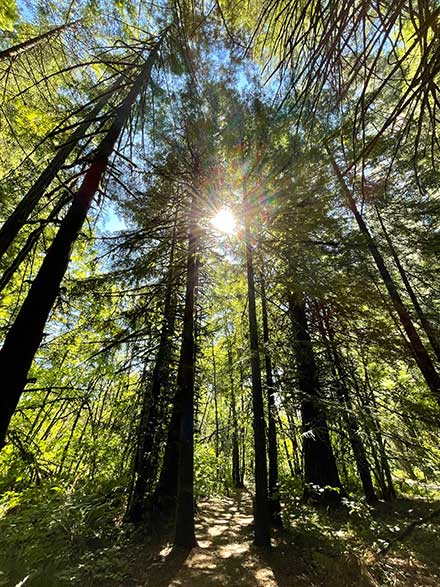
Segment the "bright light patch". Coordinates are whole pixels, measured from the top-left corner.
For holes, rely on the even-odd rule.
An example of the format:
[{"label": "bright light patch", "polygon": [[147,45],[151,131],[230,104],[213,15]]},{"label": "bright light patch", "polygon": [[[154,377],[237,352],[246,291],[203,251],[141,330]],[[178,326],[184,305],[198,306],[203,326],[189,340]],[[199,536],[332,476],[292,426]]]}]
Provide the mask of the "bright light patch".
[{"label": "bright light patch", "polygon": [[230,234],[234,232],[236,225],[236,221],[231,211],[226,208],[222,208],[211,221],[211,224],[218,230],[225,233]]}]

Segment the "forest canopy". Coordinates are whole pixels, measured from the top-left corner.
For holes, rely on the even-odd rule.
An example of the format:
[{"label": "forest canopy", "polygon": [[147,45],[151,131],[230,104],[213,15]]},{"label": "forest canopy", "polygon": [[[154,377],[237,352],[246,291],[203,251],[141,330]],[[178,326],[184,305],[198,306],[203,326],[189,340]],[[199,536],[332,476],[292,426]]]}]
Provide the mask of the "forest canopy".
[{"label": "forest canopy", "polygon": [[[274,587],[301,585],[433,585],[440,574],[438,549],[440,472],[440,226],[439,155],[440,9],[436,1],[216,0],[212,3],[184,0],[4,0],[0,7],[0,499],[0,585],[236,585]],[[240,577],[231,578],[233,563],[242,569]]]}]

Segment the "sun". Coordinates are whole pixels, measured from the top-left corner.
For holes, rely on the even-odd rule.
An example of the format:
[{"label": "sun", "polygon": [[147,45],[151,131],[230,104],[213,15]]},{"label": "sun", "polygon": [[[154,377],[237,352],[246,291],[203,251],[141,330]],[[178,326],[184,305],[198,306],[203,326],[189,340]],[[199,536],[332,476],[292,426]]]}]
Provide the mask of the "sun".
[{"label": "sun", "polygon": [[236,225],[236,220],[230,209],[226,208],[222,208],[211,220],[211,224],[218,230],[227,234],[231,234],[235,231]]}]

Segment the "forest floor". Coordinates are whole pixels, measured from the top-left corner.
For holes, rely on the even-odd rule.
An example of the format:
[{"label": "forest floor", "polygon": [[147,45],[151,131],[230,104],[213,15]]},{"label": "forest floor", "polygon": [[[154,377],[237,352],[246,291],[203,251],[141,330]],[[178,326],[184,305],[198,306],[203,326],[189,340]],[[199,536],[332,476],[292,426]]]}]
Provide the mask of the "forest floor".
[{"label": "forest floor", "polygon": [[[252,500],[248,491],[240,491],[229,497],[212,498],[199,503],[196,530],[198,546],[190,551],[165,546],[158,552],[150,551],[148,558],[143,549],[132,557],[130,567],[135,571],[129,584],[138,587],[381,587],[388,584],[397,587],[432,587],[440,585],[440,521],[436,515],[427,529],[417,528],[413,530],[417,540],[422,540],[417,553],[398,541],[388,554],[379,555],[358,542],[356,532],[350,532],[346,524],[338,529],[346,515],[331,515],[332,525],[309,526],[309,533],[300,525],[281,532],[274,532],[273,546],[269,552],[252,546]],[[407,504],[402,501],[395,513],[395,530],[399,522],[404,528],[407,516],[409,524],[412,519],[414,501]],[[435,509],[428,506],[424,512],[417,507],[417,515],[427,515]],[[414,545],[413,535],[410,543]],[[381,547],[381,541],[376,546]]]},{"label": "forest floor", "polygon": [[[234,492],[227,497],[213,497],[208,500],[198,500],[196,531],[198,546],[190,551],[172,548],[172,532],[164,538],[121,522],[126,502],[117,490],[94,496],[89,493],[74,492],[69,495],[43,492],[38,495],[35,491],[24,494],[21,503],[9,496],[9,506],[0,517],[0,587],[61,587],[77,585],[84,587],[408,587],[438,587],[440,583],[440,513],[438,499],[402,497],[391,503],[381,502],[373,509],[361,501],[349,501],[335,512],[302,504],[293,494],[284,505],[285,530],[274,532],[272,549],[266,550],[252,546],[252,497],[247,490]],[[388,552],[380,551],[390,543]]]}]

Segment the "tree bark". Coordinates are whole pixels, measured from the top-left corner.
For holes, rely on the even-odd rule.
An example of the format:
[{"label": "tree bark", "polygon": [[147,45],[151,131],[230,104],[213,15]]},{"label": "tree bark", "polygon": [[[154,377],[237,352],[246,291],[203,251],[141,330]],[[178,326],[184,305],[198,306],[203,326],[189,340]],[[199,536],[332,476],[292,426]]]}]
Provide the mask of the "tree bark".
[{"label": "tree bark", "polygon": [[192,197],[188,243],[185,302],[182,341],[180,355],[180,365],[177,383],[177,394],[180,398],[181,411],[180,416],[178,478],[176,504],[176,523],[174,544],[180,547],[191,548],[196,545],[194,515],[194,399],[195,351],[194,322],[196,290],[198,286],[199,261],[198,257],[200,237],[199,229],[197,225],[198,194],[195,190]]},{"label": "tree bark", "polygon": [[250,225],[251,221],[250,209],[246,187],[244,185],[243,196],[243,214],[245,222],[245,237],[248,295],[248,308],[251,361],[252,389],[253,417],[255,475],[254,531],[254,544],[258,546],[270,546],[270,527],[268,505],[268,487],[266,453],[264,408],[261,375],[256,307],[253,256]]},{"label": "tree bark", "polygon": [[[0,261],[43,196],[45,191],[61,169],[72,152],[91,126],[96,120],[99,114],[108,101],[108,97],[120,86],[120,79],[109,90],[102,95],[92,110],[79,125],[66,142],[61,146],[52,160],[47,166],[5,222],[0,230]],[[95,159],[98,154],[99,148],[95,155]],[[105,138],[101,144],[105,143]]]},{"label": "tree bark", "polygon": [[152,69],[161,41],[160,40],[150,54],[124,101],[117,111],[113,123],[92,158],[90,165],[67,213],[60,225],[58,232],[47,253],[40,269],[16,318],[7,335],[0,353],[0,369],[3,374],[2,384],[3,388],[0,397],[0,449],[4,446],[6,433],[11,418],[26,384],[27,376],[34,357],[43,337],[43,331],[50,312],[55,302],[61,282],[66,272],[72,247],[76,240],[85,220],[102,177],[106,170],[109,158],[124,126],[129,117],[132,106],[141,90],[150,79]]},{"label": "tree bark", "polygon": [[240,471],[239,437],[239,433],[236,402],[234,378],[233,361],[231,344],[229,338],[229,333],[227,329],[226,330],[228,361],[228,367],[230,383],[231,408],[232,412],[232,482],[234,488],[239,489],[244,487]]},{"label": "tree bark", "polygon": [[75,22],[66,23],[57,27],[55,27],[41,34],[16,45],[12,46],[7,49],[0,51],[0,60],[13,59],[20,54],[29,50],[37,46],[43,41],[63,32],[67,29],[77,25],[79,21],[73,21]]},{"label": "tree bark", "polygon": [[289,296],[289,310],[295,338],[294,349],[295,353],[299,388],[302,394],[301,409],[303,433],[304,471],[304,497],[328,504],[337,503],[345,493],[341,485],[329,434],[325,412],[320,395],[318,375],[311,338],[309,332],[304,300],[292,291]]},{"label": "tree bark", "polygon": [[261,272],[261,294],[263,335],[267,397],[268,409],[268,450],[269,472],[269,510],[271,517],[272,524],[276,527],[282,527],[281,506],[280,502],[278,478],[278,453],[276,423],[275,387],[274,384],[270,348],[267,301],[264,275]]},{"label": "tree bark", "polygon": [[0,293],[3,291],[19,268],[21,264],[26,258],[36,243],[43,232],[46,224],[55,221],[59,213],[70,200],[70,194],[65,197],[60,198],[54,207],[46,221],[40,223],[40,226],[31,232],[22,248],[19,250],[10,266],[5,270],[0,280]]},{"label": "tree bark", "polygon": [[159,429],[164,416],[164,407],[170,374],[170,363],[172,351],[172,336],[174,332],[176,309],[176,292],[174,262],[174,258],[176,242],[176,225],[175,223],[169,259],[169,268],[166,280],[166,290],[161,332],[153,373],[150,393],[145,394],[142,408],[138,434],[138,440],[134,466],[135,480],[127,508],[126,519],[136,523],[141,522],[145,515],[145,500],[147,492],[151,487],[157,473],[160,442]]},{"label": "tree bark", "polygon": [[359,431],[359,424],[355,419],[353,407],[347,387],[345,384],[344,371],[341,359],[335,344],[333,333],[326,315],[322,316],[318,309],[319,330],[326,350],[331,370],[334,379],[336,395],[342,409],[342,413],[346,426],[349,439],[359,475],[367,502],[371,504],[377,503],[377,497],[374,488],[365,449]]}]

